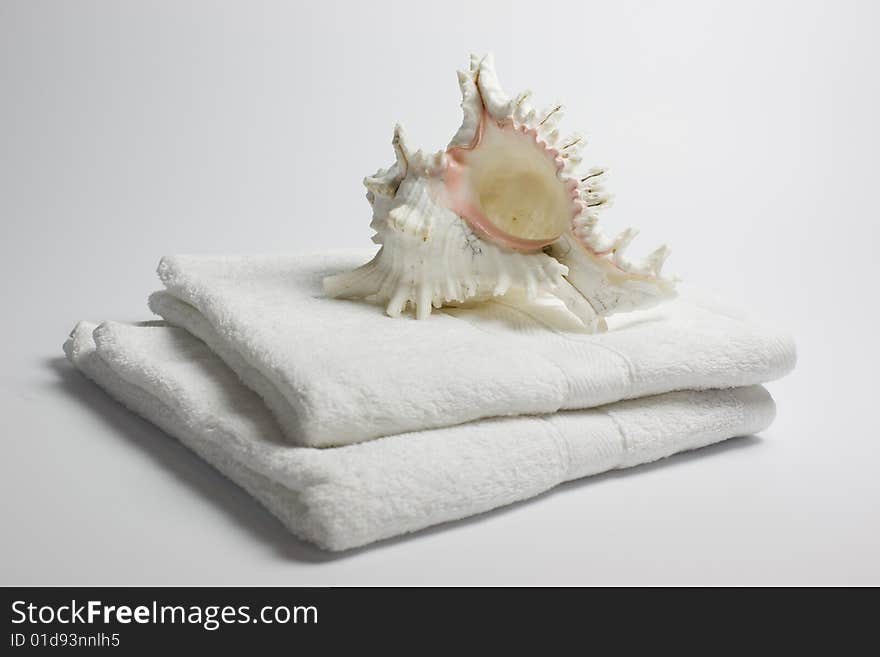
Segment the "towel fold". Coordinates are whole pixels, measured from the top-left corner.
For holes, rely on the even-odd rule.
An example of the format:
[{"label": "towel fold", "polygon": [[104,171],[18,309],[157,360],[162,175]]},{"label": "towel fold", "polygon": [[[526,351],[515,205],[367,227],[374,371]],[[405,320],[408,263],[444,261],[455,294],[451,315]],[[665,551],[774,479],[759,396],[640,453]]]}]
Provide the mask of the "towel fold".
[{"label": "towel fold", "polygon": [[[267,406],[205,344],[183,329],[160,325],[92,324],[81,322],[64,346],[70,361],[113,396],[178,439],[258,499],[296,535],[330,550],[346,549],[532,497],[564,481],[612,469],[628,467],[766,428],[774,418],[774,402],[762,387],[675,392],[584,410],[529,417],[495,418],[452,427],[396,435],[331,450],[291,446]],[[238,346],[225,354],[242,354],[238,370],[258,362],[285,400],[296,391],[297,408],[309,408],[305,429],[314,443],[339,443],[435,416],[414,416],[415,403],[450,403],[460,419],[475,414],[474,400],[483,394],[490,406],[479,415],[523,407],[500,404],[502,393],[535,384],[538,394],[518,393],[515,403],[532,402],[532,410],[603,398],[599,386],[578,378],[581,387],[560,398],[561,373],[553,371],[550,353],[565,346],[567,359],[579,353],[611,382],[625,358],[608,345],[630,344],[630,356],[637,353],[632,339],[586,341],[553,338],[539,357],[525,348],[542,342],[536,335],[521,336],[504,329],[441,315],[428,330],[429,351],[413,350],[416,322],[386,320],[367,306],[316,299],[310,294],[323,272],[339,267],[336,258],[310,265],[309,286],[299,286],[293,262],[283,259],[249,260],[165,260],[166,281],[176,280],[175,293],[202,304],[203,314],[193,313],[194,321],[211,316],[215,344]],[[781,344],[742,329],[722,355],[717,379],[734,383],[787,368]],[[679,384],[713,380],[709,362],[692,359],[673,368],[675,321],[655,318],[652,330],[630,326],[643,339],[655,334],[669,366],[659,370],[677,373]],[[469,396],[461,405],[451,397],[427,400],[428,385],[416,385],[416,401],[408,402],[403,386],[437,366],[447,387],[442,391]],[[618,386],[621,391],[652,389],[660,385],[641,368]],[[400,383],[379,368],[367,372],[383,381],[372,389],[357,367],[388,367],[405,378]],[[400,395],[385,413],[366,413],[367,402],[380,403],[389,391]],[[248,312],[269,306],[280,301],[285,310],[256,320]],[[465,360],[461,365],[424,360],[431,350]],[[695,327],[736,323],[703,314]],[[382,348],[380,328],[399,343],[400,350]],[[345,355],[357,356],[359,344],[374,355],[347,365]],[[455,387],[449,376],[476,376],[469,386]],[[369,431],[354,430],[356,413],[365,413]],[[505,360],[520,362],[502,367],[491,360],[502,355],[496,342],[506,349]],[[750,358],[751,367],[735,367],[735,358]],[[280,349],[284,332],[289,331],[290,350]],[[176,278],[167,273],[178,266],[188,273]],[[284,313],[298,311],[300,322],[288,321]],[[347,419],[336,423],[329,414],[335,409]],[[490,381],[478,365],[504,380]],[[321,417],[331,422],[325,431],[319,430]],[[477,351],[482,344],[491,352],[481,357]],[[524,379],[533,365],[535,382]],[[757,343],[769,348],[750,353]]]},{"label": "towel fold", "polygon": [[770,381],[793,368],[796,350],[788,335],[730,312],[682,298],[651,310],[611,317],[609,333],[585,335],[559,305],[503,299],[468,308],[446,308],[424,321],[387,318],[380,307],[360,301],[327,299],[321,293],[322,277],[362,264],[370,253],[338,253],[301,257],[172,257],[161,260],[159,275],[166,289],[150,297],[151,310],[202,339],[252,389],[257,392],[277,418],[287,440],[297,445],[321,447],[351,444],[393,434],[455,425],[488,417],[552,413],[565,409],[580,409],[677,390],[743,387]]}]

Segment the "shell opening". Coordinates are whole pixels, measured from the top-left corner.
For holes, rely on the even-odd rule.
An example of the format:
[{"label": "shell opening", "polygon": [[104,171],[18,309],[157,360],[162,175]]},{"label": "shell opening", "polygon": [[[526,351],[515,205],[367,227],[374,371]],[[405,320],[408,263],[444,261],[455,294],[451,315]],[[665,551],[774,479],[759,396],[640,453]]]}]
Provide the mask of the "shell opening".
[{"label": "shell opening", "polygon": [[469,148],[454,148],[449,151],[450,163],[446,178],[446,185],[452,209],[479,231],[504,246],[525,251],[537,250],[553,242],[569,228],[573,215],[577,213],[575,183],[569,183],[558,176],[561,166],[557,152],[540,141],[535,131],[516,127],[510,122],[500,124],[484,115],[474,144]]}]

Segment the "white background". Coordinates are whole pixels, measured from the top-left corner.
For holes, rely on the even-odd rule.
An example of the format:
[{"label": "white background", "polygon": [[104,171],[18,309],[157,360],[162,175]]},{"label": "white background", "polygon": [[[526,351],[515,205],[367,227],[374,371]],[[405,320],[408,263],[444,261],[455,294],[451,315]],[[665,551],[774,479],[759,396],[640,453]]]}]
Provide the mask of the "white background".
[{"label": "white background", "polygon": [[[875,411],[877,382],[878,186],[880,91],[877,2],[378,2],[58,2],[6,0],[0,4],[0,195],[2,298],[0,397],[0,584],[319,584],[880,583],[880,449]],[[669,271],[782,322],[797,338],[800,360],[793,375],[770,386],[779,406],[778,421],[765,433],[655,464],[566,485],[531,502],[335,557],[298,542],[246,495],[162,433],[113,402],[60,359],[63,339],[78,319],[146,319],[145,297],[157,286],[154,268],[162,254],[291,252],[369,245],[369,212],[360,179],[391,160],[391,126],[401,120],[415,144],[435,150],[446,144],[461,120],[455,69],[466,66],[468,52],[495,51],[501,81],[511,93],[531,87],[540,105],[561,99],[568,108],[565,126],[591,136],[586,163],[609,165],[616,204],[604,219],[609,230],[638,225],[637,253],[666,240],[673,248]]]}]

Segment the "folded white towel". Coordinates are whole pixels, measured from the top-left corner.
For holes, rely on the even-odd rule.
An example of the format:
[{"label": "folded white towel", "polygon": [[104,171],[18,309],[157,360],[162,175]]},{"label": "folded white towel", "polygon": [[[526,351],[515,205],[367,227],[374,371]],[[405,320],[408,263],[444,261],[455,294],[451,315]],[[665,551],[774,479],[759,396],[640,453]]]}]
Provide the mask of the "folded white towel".
[{"label": "folded white towel", "polygon": [[[118,400],[164,429],[251,493],[297,535],[327,549],[340,550],[471,515],[536,495],[562,482],[615,468],[624,468],[733,437],[760,431],[771,423],[776,409],[768,393],[760,386],[717,391],[671,393],[587,410],[536,417],[497,418],[454,427],[392,436],[365,443],[332,449],[293,447],[283,439],[279,426],[259,397],[246,387],[205,345],[184,330],[165,326],[135,326],[113,323],[96,326],[83,322],[76,327],[64,348],[71,362]],[[390,320],[385,324],[393,334],[411,338],[411,327],[423,325]],[[441,317],[456,336],[469,336],[472,325]],[[263,270],[281,293],[278,262]],[[331,324],[322,339],[311,347],[323,354],[326,338],[335,335]],[[317,328],[310,319],[303,323],[312,335]],[[294,278],[286,283],[294,296],[297,286]],[[312,299],[310,304],[323,308],[325,301]],[[255,285],[254,279],[244,278],[244,286]],[[431,363],[412,364],[421,371]],[[405,364],[413,354],[400,354]],[[311,305],[300,295],[300,305]]]},{"label": "folded white towel", "polygon": [[611,318],[608,334],[585,335],[559,306],[503,300],[464,309],[443,309],[424,321],[386,317],[380,307],[364,302],[323,298],[321,278],[364,262],[369,253],[339,253],[303,257],[172,257],[163,259],[158,272],[167,290],[151,296],[151,308],[171,323],[183,327],[206,342],[269,405],[291,443],[312,446],[343,445],[397,433],[447,426],[494,416],[553,413],[561,409],[577,409],[676,390],[747,386],[779,378],[794,366],[795,354],[793,343],[785,334],[726,311],[682,299],[646,311]]}]

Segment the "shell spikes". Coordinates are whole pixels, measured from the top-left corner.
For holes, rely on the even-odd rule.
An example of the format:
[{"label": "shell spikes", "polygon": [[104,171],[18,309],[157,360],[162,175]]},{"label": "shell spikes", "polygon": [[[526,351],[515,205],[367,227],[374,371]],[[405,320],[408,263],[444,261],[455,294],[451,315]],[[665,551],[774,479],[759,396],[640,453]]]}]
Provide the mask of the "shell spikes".
[{"label": "shell spikes", "polygon": [[396,162],[364,180],[373,212],[374,242],[382,246],[372,261],[355,270],[325,278],[324,287],[327,296],[376,299],[384,304],[388,315],[395,317],[411,306],[420,320],[429,316],[432,308],[475,300],[486,300],[519,288],[531,297],[544,293],[556,296],[581,320],[587,330],[603,330],[605,317],[613,313],[643,307],[674,295],[675,281],[660,274],[668,249],[662,247],[641,261],[629,260],[627,249],[637,232],[630,229],[611,239],[600,230],[597,212],[611,201],[600,185],[605,171],[597,168],[578,174],[585,140],[580,134],[563,135],[558,128],[565,109],[557,102],[538,112],[529,104],[530,91],[511,98],[499,84],[492,56],[472,57],[467,71],[458,71],[463,121],[444,152],[429,154],[412,150],[401,127],[396,126],[392,143]]}]

